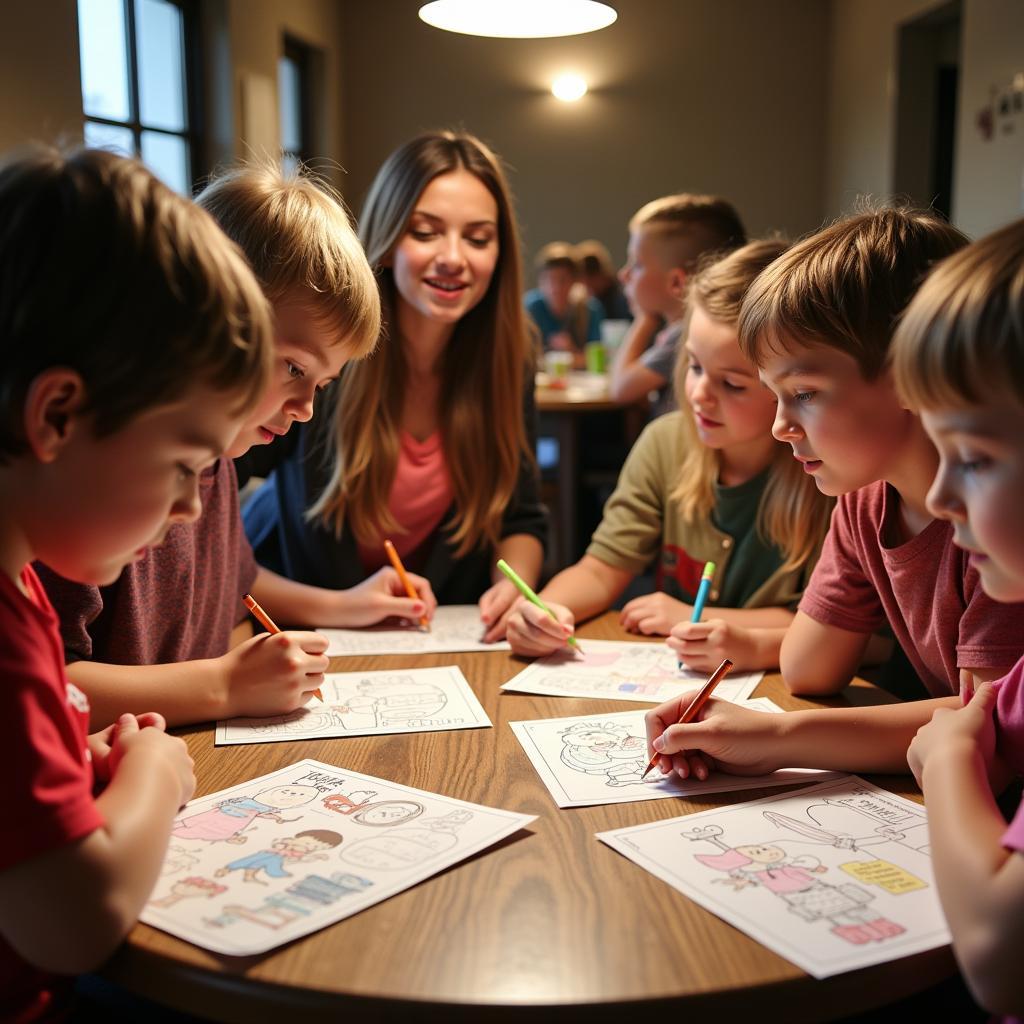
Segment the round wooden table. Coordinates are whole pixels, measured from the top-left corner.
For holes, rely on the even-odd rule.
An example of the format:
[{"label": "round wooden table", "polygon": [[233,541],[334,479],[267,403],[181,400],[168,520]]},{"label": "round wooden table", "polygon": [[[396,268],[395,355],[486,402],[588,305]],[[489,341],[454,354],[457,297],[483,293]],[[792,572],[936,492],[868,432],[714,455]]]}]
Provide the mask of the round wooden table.
[{"label": "round wooden table", "polygon": [[[202,1017],[231,1022],[368,1021],[630,1021],[645,1024],[661,1019],[749,1022],[750,1018],[796,1022],[834,1019],[903,998],[951,975],[955,966],[947,948],[817,982],[595,839],[595,832],[653,821],[783,791],[766,790],[559,810],[508,727],[508,721],[619,711],[646,704],[499,693],[498,687],[524,665],[505,652],[475,654],[344,658],[335,660],[334,671],[459,664],[494,724],[488,729],[215,748],[211,726],[185,731],[203,795],[309,758],[473,802],[539,815],[528,829],[360,914],[262,956],[234,958],[212,954],[145,925],[138,925],[103,974],[136,993]],[[626,639],[613,612],[581,628],[580,638]],[[810,705],[789,695],[778,676],[769,676],[756,692],[790,709]],[[861,682],[830,706],[890,700],[884,693]],[[917,796],[910,776],[873,779],[901,796]]]}]

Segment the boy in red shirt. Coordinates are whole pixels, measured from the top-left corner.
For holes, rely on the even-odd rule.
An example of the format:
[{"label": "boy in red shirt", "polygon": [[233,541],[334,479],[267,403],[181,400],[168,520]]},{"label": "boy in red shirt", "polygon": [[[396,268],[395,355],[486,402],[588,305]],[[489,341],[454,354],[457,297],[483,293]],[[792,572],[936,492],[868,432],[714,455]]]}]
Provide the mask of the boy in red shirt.
[{"label": "boy in red shirt", "polygon": [[6,782],[0,794],[0,818],[7,823],[0,859],[0,1001],[7,1021],[58,1017],[69,1005],[69,976],[101,964],[133,925],[158,876],[175,815],[194,790],[192,763],[183,741],[168,735],[158,714],[122,715],[105,731],[88,737],[89,701],[66,677],[56,617],[29,562],[38,556],[70,579],[104,585],[161,540],[173,525],[199,516],[198,475],[228,447],[267,382],[271,341],[268,306],[252,273],[209,216],[168,190],[137,162],[89,149],[69,157],[41,149],[0,167],[0,335],[5,367],[0,400],[0,711]]}]

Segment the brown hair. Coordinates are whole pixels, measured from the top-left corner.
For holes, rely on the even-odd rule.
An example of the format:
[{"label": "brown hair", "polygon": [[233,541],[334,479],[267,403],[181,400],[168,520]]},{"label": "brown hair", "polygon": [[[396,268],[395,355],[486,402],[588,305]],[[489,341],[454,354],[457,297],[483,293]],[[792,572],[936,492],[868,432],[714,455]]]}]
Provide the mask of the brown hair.
[{"label": "brown hair", "polygon": [[839,221],[796,244],[753,284],[743,304],[738,323],[741,349],[756,365],[761,365],[766,351],[785,351],[794,346],[828,345],[854,357],[866,379],[874,379],[883,370],[895,325],[922,280],[932,266],[967,243],[967,237],[934,213],[899,207],[869,209]]},{"label": "brown hair", "polygon": [[642,207],[630,220],[629,227],[631,232],[647,231],[657,242],[665,260],[665,268],[678,268],[691,272],[696,270],[699,259],[705,253],[736,248],[746,243],[746,233],[737,211],[728,201],[717,196],[682,193],[653,200]]},{"label": "brown hair", "polygon": [[212,179],[195,201],[211,213],[228,236],[241,247],[272,303],[298,291],[318,318],[332,328],[351,351],[351,358],[363,358],[375,347],[382,326],[378,287],[340,196],[329,184],[302,167],[288,172],[269,159],[239,165]]},{"label": "brown hair", "polygon": [[1019,220],[975,242],[941,263],[927,278],[907,310],[894,336],[891,357],[898,394],[914,409],[984,403],[986,394],[1001,386],[1009,389],[1024,402],[1024,220]]},{"label": "brown hair", "polygon": [[[784,553],[786,570],[798,569],[815,555],[827,531],[833,501],[824,497],[790,452],[789,445],[779,444],[758,509],[757,528],[761,536]],[[751,242],[718,261],[706,263],[690,283],[689,307],[699,306],[708,317],[721,324],[735,325],[746,293],[760,273],[782,256],[789,244],[779,238]],[[688,521],[709,517],[715,505],[714,486],[719,477],[720,453],[700,442],[684,390],[688,364],[685,352],[681,352],[676,364],[675,387],[681,414],[685,453],[671,498],[678,503],[681,516]]]},{"label": "brown hair", "polygon": [[0,388],[0,458],[16,457],[26,451],[20,423],[24,399],[32,380],[50,366],[67,366],[82,375],[87,395],[85,411],[98,437],[114,433],[146,409],[175,401],[201,383],[232,396],[242,416],[266,383],[271,355],[271,331],[268,304],[243,257],[206,213],[162,184],[140,162],[89,148],[67,154],[41,146],[9,159],[0,169],[0,334],[5,367]]},{"label": "brown hair", "polygon": [[574,275],[578,275],[580,268],[573,246],[565,242],[557,241],[548,244],[541,248],[534,261],[534,267],[537,272],[548,269],[560,268],[568,270]]},{"label": "brown hair", "polygon": [[498,158],[485,144],[470,134],[443,131],[421,135],[397,149],[385,161],[372,184],[360,221],[360,235],[372,266],[377,268],[384,316],[390,330],[383,335],[374,358],[344,367],[336,395],[332,477],[307,515],[321,518],[340,534],[347,516],[358,542],[370,546],[400,528],[387,507],[398,460],[400,426],[407,367],[396,325],[397,289],[388,259],[405,232],[419,197],[433,178],[462,169],[474,175],[489,191],[497,203],[499,252],[492,280],[482,300],[458,322],[442,356],[440,411],[442,440],[458,513],[449,539],[459,558],[484,545],[497,545],[504,512],[515,490],[522,463],[534,464],[523,412],[524,388],[533,375],[533,345],[523,311],[519,240],[507,181]]},{"label": "brown hair", "polygon": [[586,275],[593,275],[602,274],[608,277],[614,278],[616,274],[608,249],[599,241],[592,239],[579,242],[574,248],[574,254],[582,273]]}]

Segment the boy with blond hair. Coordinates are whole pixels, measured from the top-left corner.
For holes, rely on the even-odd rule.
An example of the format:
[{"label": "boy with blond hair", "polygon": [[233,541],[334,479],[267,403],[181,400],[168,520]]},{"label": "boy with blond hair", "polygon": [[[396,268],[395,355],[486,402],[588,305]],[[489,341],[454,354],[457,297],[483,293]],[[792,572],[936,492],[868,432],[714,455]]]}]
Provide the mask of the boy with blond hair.
[{"label": "boy with blond hair", "polygon": [[641,208],[629,222],[628,258],[619,275],[636,318],[617,352],[611,370],[609,386],[613,398],[626,402],[637,401],[654,390],[660,394],[651,412],[655,417],[676,407],[671,385],[676,358],[683,334],[689,278],[697,271],[702,255],[735,249],[746,243],[746,232],[735,208],[722,197],[682,193],[653,200]]},{"label": "boy with blond hair", "polygon": [[320,683],[327,664],[325,638],[316,633],[291,630],[272,636],[262,633],[231,648],[231,631],[243,617],[242,596],[250,591],[273,618],[283,624],[366,625],[391,615],[433,614],[433,598],[426,582],[417,578],[418,599],[407,598],[393,569],[384,570],[349,591],[331,591],[295,583],[257,566],[240,520],[234,458],[287,432],[293,422],[310,420],[316,395],[335,379],[348,358],[364,358],[374,347],[381,323],[376,283],[343,206],[324,184],[266,163],[240,167],[211,182],[197,200],[243,250],[271,302],[274,320],[273,365],[269,387],[228,451],[199,481],[204,513],[198,522],[172,526],[164,546],[150,550],[112,585],[101,587],[72,583],[43,568],[41,575],[60,617],[70,678],[89,693],[96,724],[112,722],[120,713],[142,707],[157,708],[173,725],[234,716],[262,716],[287,712],[303,705]]},{"label": "boy with blond hair", "polygon": [[269,373],[270,322],[267,304],[246,262],[206,214],[167,189],[139,164],[98,150],[66,156],[38,149],[0,167],[0,337],[5,367],[0,402],[0,715],[5,776],[0,813],[7,826],[0,856],[0,994],[5,1020],[55,1019],[70,1010],[72,974],[93,969],[105,960],[132,927],[159,874],[175,815],[195,789],[191,762],[184,741],[167,735],[160,714],[122,715],[105,731],[88,737],[89,700],[66,676],[55,614],[30,563],[40,557],[70,579],[102,587],[171,531],[200,515],[199,475],[227,449],[262,391]]}]

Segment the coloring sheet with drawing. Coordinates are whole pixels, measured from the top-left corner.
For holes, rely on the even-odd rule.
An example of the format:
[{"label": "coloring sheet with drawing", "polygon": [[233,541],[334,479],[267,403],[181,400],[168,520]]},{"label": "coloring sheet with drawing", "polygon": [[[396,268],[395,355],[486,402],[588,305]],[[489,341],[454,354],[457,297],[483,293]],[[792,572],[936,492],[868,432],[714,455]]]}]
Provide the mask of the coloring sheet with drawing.
[{"label": "coloring sheet with drawing", "polygon": [[818,979],[942,946],[950,940],[934,885],[925,808],[849,775],[790,793],[639,826],[596,834],[597,838],[748,935]]},{"label": "coloring sheet with drawing", "polygon": [[276,742],[308,739],[490,727],[491,723],[461,671],[452,665],[447,667],[326,674],[321,689],[323,702],[313,697],[305,706],[289,714],[264,718],[237,718],[216,723],[215,745]]},{"label": "coloring sheet with drawing", "polygon": [[211,951],[237,956],[261,953],[344,919],[408,888],[525,827],[536,818],[448,798],[308,759],[289,767],[190,802],[176,819],[162,873],[140,920]]},{"label": "coloring sheet with drawing", "polygon": [[[603,698],[644,702],[661,703],[686,691],[701,687],[708,675],[679,668],[676,654],[664,644],[623,641],[598,641],[582,640],[583,653],[573,650],[560,651],[534,662],[502,686],[501,690],[558,696]],[[715,696],[738,703],[748,699],[763,676],[763,672],[731,673],[716,687]]]},{"label": "coloring sheet with drawing", "polygon": [[422,631],[417,623],[401,624],[393,618],[375,626],[357,629],[317,628],[329,641],[327,656],[442,653],[474,651],[510,651],[510,645],[504,641],[486,644],[482,640],[485,631],[477,605],[451,605],[438,607],[430,624],[430,632]]},{"label": "coloring sheet with drawing", "polygon": [[[835,773],[801,769],[789,769],[758,777],[739,777],[716,772],[703,781],[662,775],[659,767],[654,767],[643,782],[639,781],[648,763],[644,711],[614,713],[509,723],[541,778],[559,807],[573,807],[696,795],[706,793],[778,786],[800,782],[815,782],[834,777]],[[768,713],[780,711],[770,700],[757,700],[745,705]]]}]

